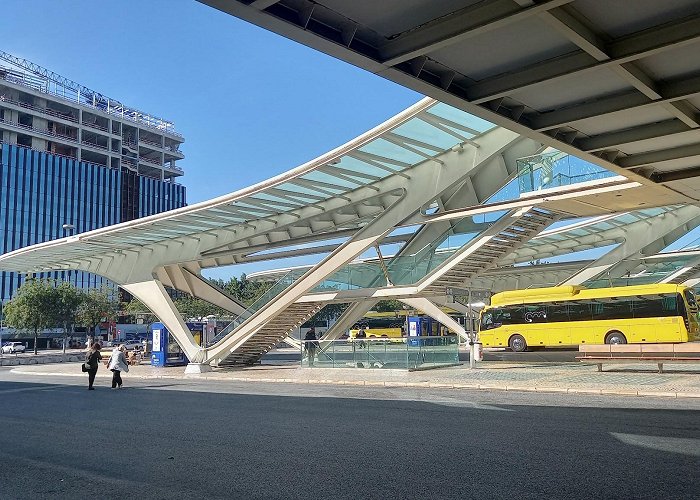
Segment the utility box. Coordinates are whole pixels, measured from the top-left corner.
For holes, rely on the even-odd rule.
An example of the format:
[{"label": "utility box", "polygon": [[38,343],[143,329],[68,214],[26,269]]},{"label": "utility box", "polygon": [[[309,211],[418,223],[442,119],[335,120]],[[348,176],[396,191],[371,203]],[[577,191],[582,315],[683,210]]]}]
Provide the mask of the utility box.
[{"label": "utility box", "polygon": [[151,362],[152,366],[164,367],[165,366],[180,366],[185,365],[189,362],[187,358],[174,337],[172,337],[164,324],[158,322],[151,324],[152,351],[151,356]]}]

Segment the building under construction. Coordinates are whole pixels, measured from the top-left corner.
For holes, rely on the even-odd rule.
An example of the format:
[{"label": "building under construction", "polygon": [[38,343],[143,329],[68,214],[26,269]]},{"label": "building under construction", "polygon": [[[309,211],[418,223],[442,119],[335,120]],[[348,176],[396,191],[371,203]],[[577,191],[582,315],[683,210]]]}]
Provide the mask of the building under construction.
[{"label": "building under construction", "polygon": [[[185,187],[175,182],[184,172],[177,162],[184,158],[180,148],[185,139],[175,131],[173,123],[131,107],[22,58],[0,51],[0,254],[29,245],[134,219],[185,205]],[[0,300],[8,300],[21,283],[21,276],[0,272]],[[69,279],[79,286],[98,286],[102,280],[92,275],[74,273],[56,273],[56,278]]]}]

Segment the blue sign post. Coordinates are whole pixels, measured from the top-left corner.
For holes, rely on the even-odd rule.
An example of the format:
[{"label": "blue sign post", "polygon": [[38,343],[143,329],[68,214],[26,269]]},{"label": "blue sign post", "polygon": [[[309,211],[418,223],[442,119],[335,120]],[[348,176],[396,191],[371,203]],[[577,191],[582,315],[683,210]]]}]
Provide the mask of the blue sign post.
[{"label": "blue sign post", "polygon": [[151,324],[152,347],[151,362],[152,366],[164,367],[165,366],[179,366],[187,364],[188,360],[184,353],[175,339],[171,337],[168,330],[163,323],[158,322]]}]

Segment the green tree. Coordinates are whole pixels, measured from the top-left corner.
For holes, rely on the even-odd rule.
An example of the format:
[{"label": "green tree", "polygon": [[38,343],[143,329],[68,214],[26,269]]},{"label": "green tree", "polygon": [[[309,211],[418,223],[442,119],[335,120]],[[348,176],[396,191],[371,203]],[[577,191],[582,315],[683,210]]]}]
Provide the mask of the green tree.
[{"label": "green tree", "polygon": [[69,325],[71,328],[71,335],[79,309],[84,300],[85,295],[68,282],[61,282],[55,289],[57,296],[57,305],[56,316],[57,324],[63,325],[63,350],[65,355],[66,342],[69,332]]},{"label": "green tree", "polygon": [[226,311],[204,300],[193,297],[181,297],[173,302],[180,313],[185,319],[190,318],[202,318],[211,315],[224,315]]},{"label": "green tree", "polygon": [[347,308],[349,304],[343,303],[339,304],[328,304],[323,307],[312,319],[314,321],[324,321],[331,322],[335,320],[342,315],[342,314]]},{"label": "green tree", "polygon": [[79,323],[87,328],[91,344],[94,339],[95,329],[101,322],[113,320],[116,316],[117,310],[117,302],[111,299],[107,289],[102,288],[98,290],[92,289],[84,293],[83,300],[78,310],[77,318]]},{"label": "green tree", "polygon": [[157,318],[146,305],[136,298],[132,298],[130,301],[123,304],[123,309],[126,315],[133,316],[138,316],[145,320],[148,324],[154,322]]},{"label": "green tree", "polygon": [[18,290],[16,295],[4,307],[5,320],[8,325],[21,330],[34,332],[34,354],[37,354],[38,346],[38,337],[39,331],[53,327],[57,324],[58,294],[52,282],[45,280],[27,279]]},{"label": "green tree", "polygon": [[403,303],[397,300],[393,299],[387,299],[379,301],[375,306],[374,309],[377,312],[392,312],[399,311],[403,309]]},{"label": "green tree", "polygon": [[212,284],[220,288],[245,306],[250,306],[262,295],[274,285],[274,282],[261,282],[248,280],[246,275],[242,274],[240,278],[232,277],[227,281],[219,280],[209,280]]}]

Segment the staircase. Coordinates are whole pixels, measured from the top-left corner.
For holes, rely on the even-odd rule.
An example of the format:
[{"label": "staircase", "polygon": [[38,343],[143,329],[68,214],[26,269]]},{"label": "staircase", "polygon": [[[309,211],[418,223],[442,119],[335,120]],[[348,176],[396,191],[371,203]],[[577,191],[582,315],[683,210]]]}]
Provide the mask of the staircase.
[{"label": "staircase", "polygon": [[560,215],[535,207],[524,213],[509,225],[495,234],[492,238],[472,252],[467,254],[462,260],[455,264],[448,260],[442,266],[452,266],[449,270],[427,286],[422,290],[439,294],[445,293],[446,288],[460,288],[470,279],[497,265],[499,260],[516,250],[555,221]]},{"label": "staircase", "polygon": [[292,304],[273,319],[262,327],[258,331],[224,359],[219,362],[218,367],[254,364],[266,353],[274,348],[276,344],[284,340],[294,328],[300,326],[316,314],[325,304],[312,302]]}]

